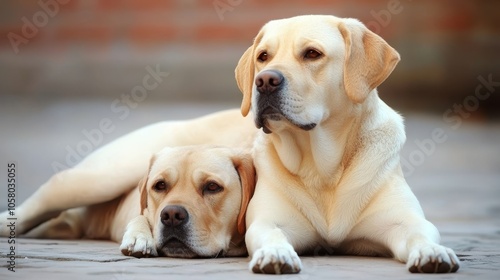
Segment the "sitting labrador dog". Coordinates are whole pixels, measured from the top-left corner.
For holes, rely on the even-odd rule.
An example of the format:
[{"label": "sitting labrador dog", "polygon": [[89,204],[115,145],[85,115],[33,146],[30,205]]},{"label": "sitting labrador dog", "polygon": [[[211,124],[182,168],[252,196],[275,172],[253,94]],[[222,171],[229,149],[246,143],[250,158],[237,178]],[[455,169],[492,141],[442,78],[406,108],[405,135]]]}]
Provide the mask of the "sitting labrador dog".
[{"label": "sitting labrador dog", "polygon": [[[74,239],[78,238],[109,239],[122,243],[121,250],[124,254],[138,257],[151,256],[163,256],[188,258],[197,257],[236,256],[248,255],[244,242],[246,208],[255,186],[255,174],[250,149],[256,130],[252,122],[245,120],[237,110],[229,110],[187,121],[167,121],[145,127],[122,137],[97,150],[74,167],[56,174],[16,209],[16,234],[34,238],[55,238]],[[9,236],[8,228],[1,223],[0,236]],[[0,214],[0,223],[7,221],[8,211]]]},{"label": "sitting labrador dog", "polygon": [[406,264],[410,272],[432,273],[455,272],[459,267],[459,261],[452,249],[439,245],[440,236],[435,226],[425,219],[422,209],[404,178],[400,163],[400,151],[405,141],[403,118],[380,99],[376,89],[391,73],[400,59],[400,55],[381,38],[355,19],[313,15],[272,21],[263,26],[251,46],[242,56],[235,71],[238,85],[243,94],[242,114],[247,115],[251,110],[257,127],[264,129],[255,141],[253,155],[258,177],[255,193],[248,207],[246,242],[251,259],[249,266],[254,273],[298,273],[302,268],[298,254],[311,253],[322,247],[333,248],[335,253],[376,256],[390,256]]}]

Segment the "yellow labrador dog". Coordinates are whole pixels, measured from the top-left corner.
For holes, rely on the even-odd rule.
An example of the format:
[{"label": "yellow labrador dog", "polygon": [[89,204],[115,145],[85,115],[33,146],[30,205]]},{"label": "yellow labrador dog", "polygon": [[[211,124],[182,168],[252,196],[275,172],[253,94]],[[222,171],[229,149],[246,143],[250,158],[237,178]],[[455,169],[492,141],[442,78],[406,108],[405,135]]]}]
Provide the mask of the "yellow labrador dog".
[{"label": "yellow labrador dog", "polygon": [[[139,185],[140,195],[141,215],[134,211],[135,218],[129,223],[122,241],[121,249],[123,254],[139,257],[147,256],[192,257],[241,256],[247,254],[244,242],[246,208],[255,187],[255,171],[250,154],[237,152],[233,149],[202,146],[166,148],[153,157],[148,174]],[[131,203],[137,205],[139,195],[134,195]],[[130,221],[132,216],[122,217],[121,221]]]},{"label": "yellow labrador dog", "polygon": [[344,254],[391,256],[407,265],[409,271],[431,273],[454,272],[459,268],[459,260],[453,251],[439,244],[440,236],[436,228],[425,218],[419,203],[404,179],[400,163],[400,151],[405,141],[403,119],[379,98],[376,89],[391,73],[400,59],[399,54],[381,38],[355,19],[343,19],[332,16],[300,16],[293,18],[271,21],[261,29],[250,48],[243,54],[236,69],[237,83],[244,96],[241,111],[246,116],[251,109],[257,126],[264,129],[254,144],[254,161],[258,176],[255,193],[248,207],[246,242],[251,257],[250,268],[255,273],[298,273],[302,267],[298,254],[311,252],[323,246]]},{"label": "yellow labrador dog", "polygon": [[[17,235],[24,234],[28,237],[41,238],[81,238],[110,239],[122,243],[121,250],[124,254],[140,257],[145,256],[195,257],[238,256],[247,254],[244,242],[246,207],[255,187],[255,173],[249,148],[256,130],[251,121],[246,121],[236,110],[220,112],[191,121],[163,122],[140,129],[110,143],[92,154],[75,167],[55,175],[15,210]],[[0,236],[8,237],[11,233],[5,223],[9,214],[5,212],[0,215]],[[228,146],[220,147],[205,145],[181,147],[190,144],[215,144]],[[147,176],[138,183],[147,171]]]}]

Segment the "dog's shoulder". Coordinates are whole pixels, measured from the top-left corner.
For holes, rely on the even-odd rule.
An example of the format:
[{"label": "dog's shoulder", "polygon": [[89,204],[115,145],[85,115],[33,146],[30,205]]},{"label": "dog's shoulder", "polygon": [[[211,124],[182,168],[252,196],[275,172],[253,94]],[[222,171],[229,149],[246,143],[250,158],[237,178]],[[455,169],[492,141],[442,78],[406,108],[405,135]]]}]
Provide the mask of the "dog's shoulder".
[{"label": "dog's shoulder", "polygon": [[358,145],[370,150],[378,150],[378,152],[384,152],[399,153],[399,152],[406,140],[406,137],[403,117],[380,99],[378,98],[373,102],[371,110],[368,113],[364,115],[361,126],[358,139]]}]

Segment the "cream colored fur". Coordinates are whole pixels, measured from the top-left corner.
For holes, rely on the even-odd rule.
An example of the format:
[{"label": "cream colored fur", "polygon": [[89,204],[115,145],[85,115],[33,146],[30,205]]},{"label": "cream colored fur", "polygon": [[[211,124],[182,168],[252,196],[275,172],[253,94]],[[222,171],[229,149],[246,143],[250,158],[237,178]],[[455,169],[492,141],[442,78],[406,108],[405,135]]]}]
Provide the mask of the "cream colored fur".
[{"label": "cream colored fur", "polygon": [[[453,272],[459,268],[459,260],[452,250],[439,244],[439,231],[425,218],[419,203],[404,179],[400,164],[400,151],[405,141],[404,125],[401,116],[384,103],[379,97],[376,89],[390,74],[399,60],[399,54],[382,39],[356,20],[325,16],[301,16],[268,22],[257,35],[252,46],[245,52],[236,69],[236,79],[243,94],[242,113],[252,112],[257,124],[269,132],[259,134],[254,145],[254,157],[258,178],[255,194],[248,207],[246,243],[251,256],[250,269],[257,273],[296,273],[303,269],[298,254],[315,252],[322,247],[332,248],[333,252],[343,254],[389,256],[407,264],[408,269],[413,272]],[[273,77],[267,89],[259,88],[269,76]]]}]

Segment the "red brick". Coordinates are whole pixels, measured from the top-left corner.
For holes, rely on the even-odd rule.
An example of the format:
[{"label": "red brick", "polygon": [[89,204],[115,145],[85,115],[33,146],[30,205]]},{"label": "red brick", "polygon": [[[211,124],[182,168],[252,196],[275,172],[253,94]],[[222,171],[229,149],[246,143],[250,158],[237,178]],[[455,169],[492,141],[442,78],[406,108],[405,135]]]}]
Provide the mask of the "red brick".
[{"label": "red brick", "polygon": [[[197,1],[197,7],[199,8],[210,9],[214,10],[216,6],[221,8],[226,6],[227,5],[233,8],[236,8],[243,5],[248,4],[255,1],[241,0],[213,0],[209,1]],[[268,1],[271,2],[273,1]]]},{"label": "red brick", "polygon": [[436,26],[434,27],[450,32],[456,32],[465,31],[473,27],[475,23],[474,16],[470,12],[464,11],[457,11],[444,16],[436,20]]},{"label": "red brick", "polygon": [[231,26],[227,24],[201,24],[197,29],[195,33],[196,39],[200,41],[213,41],[217,42],[224,41],[243,41],[247,36],[245,35],[247,28],[243,27],[244,26],[238,27]]},{"label": "red brick", "polygon": [[15,1],[18,7],[18,9],[29,13],[32,13],[40,8],[38,4],[38,1]]},{"label": "red brick", "polygon": [[167,42],[174,40],[177,34],[175,28],[171,26],[150,24],[142,24],[130,28],[129,39],[134,43],[140,45],[149,45],[154,43],[158,43]]},{"label": "red brick", "polygon": [[[292,6],[296,6],[298,1],[280,0],[269,1],[267,0],[254,0],[252,1],[248,1],[248,4],[255,7],[259,7],[265,9],[266,7],[275,6],[287,7]],[[307,6],[307,4],[303,3],[302,7],[303,6]],[[244,0],[243,3],[245,2]]]},{"label": "red brick", "polygon": [[62,4],[59,5],[60,9],[60,11],[65,12],[70,12],[77,11],[79,8],[80,10],[81,2],[83,0],[69,0],[68,3]]},{"label": "red brick", "polygon": [[127,8],[133,11],[159,11],[171,9],[175,4],[175,1],[167,0],[129,0],[127,3]]},{"label": "red brick", "polygon": [[256,21],[248,22],[244,25],[238,27],[239,31],[239,35],[238,37],[242,42],[250,44],[252,43],[254,38],[255,38],[262,27],[267,21],[268,20],[263,20],[259,21]]},{"label": "red brick", "polygon": [[473,19],[472,19],[466,15],[456,15],[454,16],[449,18],[443,19],[440,23],[440,28],[453,32],[456,32],[465,31],[472,28],[474,24],[474,23]]},{"label": "red brick", "polygon": [[308,1],[307,2],[307,6],[312,6],[329,7],[336,6],[340,4],[345,3],[345,0],[310,0]]},{"label": "red brick", "polygon": [[64,26],[56,30],[55,39],[59,41],[68,42],[89,42],[93,43],[106,44],[110,42],[112,38],[112,30],[108,27],[89,25],[76,25],[72,26]]},{"label": "red brick", "polygon": [[21,30],[22,29],[16,26],[11,26],[9,27],[0,27],[0,46],[2,47],[6,47],[10,48],[11,46],[11,44],[8,37],[8,34],[12,32],[18,35],[22,36]]},{"label": "red brick", "polygon": [[39,28],[35,36],[31,38],[26,38],[22,33],[21,27],[9,26],[11,27],[0,27],[0,48],[9,49],[13,49],[8,35],[12,32],[24,38],[28,41],[26,44],[22,43],[17,48],[21,51],[26,48],[30,48],[39,45],[44,38],[47,34],[43,28]]},{"label": "red brick", "polygon": [[[34,0],[32,1],[12,1],[11,7],[13,7],[17,10],[24,14],[26,16],[31,15],[42,9],[39,3],[41,1],[45,3],[50,2],[48,1],[50,0]],[[53,0],[49,3],[56,3],[58,6],[60,11],[63,10],[76,10],[79,6],[81,0],[70,0],[66,3],[62,4],[57,0]]]},{"label": "red brick", "polygon": [[109,11],[122,10],[125,8],[124,1],[120,0],[98,0],[95,2],[96,8],[100,11],[104,11],[108,12]]}]

